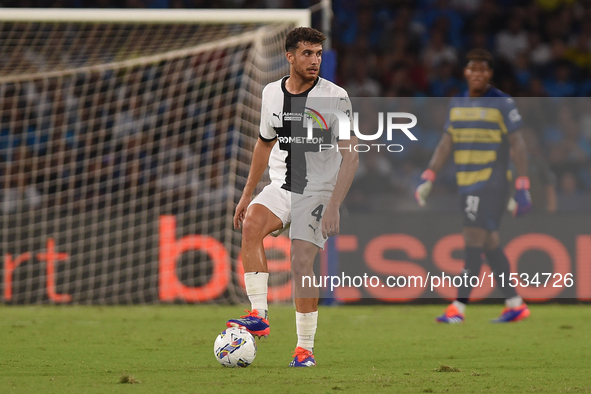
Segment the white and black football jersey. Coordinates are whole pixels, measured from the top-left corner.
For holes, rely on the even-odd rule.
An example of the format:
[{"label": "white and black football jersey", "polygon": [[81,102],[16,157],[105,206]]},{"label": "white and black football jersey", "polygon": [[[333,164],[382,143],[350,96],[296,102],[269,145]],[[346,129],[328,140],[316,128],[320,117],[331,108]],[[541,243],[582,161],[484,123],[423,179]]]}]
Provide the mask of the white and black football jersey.
[{"label": "white and black football jersey", "polygon": [[[278,140],[272,150],[269,160],[271,182],[278,187],[299,194],[311,194],[330,195],[335,186],[342,158],[337,148],[339,132],[339,122],[337,116],[333,114],[322,113],[322,109],[339,110],[349,117],[349,133],[352,129],[351,125],[352,113],[351,102],[345,90],[331,82],[319,77],[311,88],[295,96],[286,90],[285,83],[288,77],[285,77],[269,84],[263,89],[262,100],[260,134],[259,138],[268,142]],[[313,136],[309,139],[308,126],[311,121]]]}]

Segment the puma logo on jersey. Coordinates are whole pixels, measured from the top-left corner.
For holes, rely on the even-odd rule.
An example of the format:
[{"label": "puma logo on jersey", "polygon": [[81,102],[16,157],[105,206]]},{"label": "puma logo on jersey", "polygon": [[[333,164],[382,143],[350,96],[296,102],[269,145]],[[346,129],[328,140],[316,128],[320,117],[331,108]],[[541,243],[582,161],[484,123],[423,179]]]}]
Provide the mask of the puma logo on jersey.
[{"label": "puma logo on jersey", "polygon": [[308,225],[313,231],[315,235],[317,228],[314,228],[311,224]]},{"label": "puma logo on jersey", "polygon": [[280,120],[280,112],[279,114],[275,113],[271,114],[276,117]]}]

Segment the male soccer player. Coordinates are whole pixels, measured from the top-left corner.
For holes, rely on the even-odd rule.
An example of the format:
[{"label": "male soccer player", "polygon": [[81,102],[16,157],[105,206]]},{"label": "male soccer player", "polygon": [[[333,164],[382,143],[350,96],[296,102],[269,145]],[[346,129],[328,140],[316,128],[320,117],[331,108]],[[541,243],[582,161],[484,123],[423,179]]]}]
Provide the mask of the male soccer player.
[{"label": "male soccer player", "polygon": [[[325,35],[313,28],[301,27],[293,30],[286,36],[286,57],[290,65],[290,74],[263,88],[260,133],[255,146],[247,182],[235,212],[234,228],[242,228],[242,257],[246,290],[252,310],[245,316],[227,321],[227,327],[240,326],[257,336],[267,336],[269,332],[267,289],[269,276],[263,243],[264,237],[271,233],[275,235],[290,225],[292,275],[295,286],[296,324],[298,340],[290,367],[308,367],[316,365],[313,350],[318,314],[318,289],[303,289],[302,276],[314,276],[313,263],[319,249],[323,247],[327,238],[339,233],[339,208],[351,184],[358,165],[358,154],[350,147],[357,142],[356,136],[338,141],[338,120],[336,116],[327,115],[318,120],[329,129],[314,128],[313,138],[308,138],[308,117],[312,110],[338,110],[349,116],[348,134],[350,129],[351,103],[345,90],[318,76]],[[268,164],[271,181],[252,201],[252,194]],[[324,108],[309,108],[313,99],[320,99]],[[339,148],[320,150],[319,142]]]},{"label": "male soccer player", "polygon": [[[481,270],[483,253],[496,276],[499,286],[499,275],[504,274],[505,281],[509,278],[510,268],[507,258],[499,244],[498,226],[507,203],[509,185],[507,174],[511,148],[517,173],[514,198],[516,205],[513,211],[513,216],[520,216],[530,211],[532,206],[529,190],[527,151],[520,131],[521,118],[513,100],[507,94],[489,85],[493,72],[491,54],[485,50],[475,49],[467,53],[467,64],[463,71],[469,87],[467,91],[451,100],[445,132],[436,149],[427,169],[423,172],[420,183],[415,192],[415,197],[419,205],[423,206],[437,175],[452,151],[456,170],[456,179],[460,194],[460,200],[464,218],[465,264],[464,272],[471,276],[478,276]],[[506,282],[500,289],[506,298],[505,306],[500,317],[493,322],[515,322],[527,318],[531,312],[515,290]],[[459,323],[464,321],[464,314],[471,290],[469,285],[458,288],[458,297],[436,321],[444,323]]]}]

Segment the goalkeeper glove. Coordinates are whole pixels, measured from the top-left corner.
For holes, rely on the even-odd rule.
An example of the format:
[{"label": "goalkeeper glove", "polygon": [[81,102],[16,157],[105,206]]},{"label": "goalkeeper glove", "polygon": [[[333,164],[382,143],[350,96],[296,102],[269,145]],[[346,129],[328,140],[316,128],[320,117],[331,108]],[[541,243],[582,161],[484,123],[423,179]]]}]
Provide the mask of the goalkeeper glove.
[{"label": "goalkeeper glove", "polygon": [[415,192],[415,198],[419,206],[424,206],[426,202],[424,201],[432,189],[432,185],[436,178],[436,173],[429,168],[422,173],[421,177],[421,181],[418,186]]},{"label": "goalkeeper glove", "polygon": [[517,217],[525,214],[531,211],[532,205],[531,197],[529,190],[530,186],[530,182],[528,177],[523,176],[517,178],[515,184],[515,192],[513,198],[509,202],[508,209],[512,212],[513,216]]}]

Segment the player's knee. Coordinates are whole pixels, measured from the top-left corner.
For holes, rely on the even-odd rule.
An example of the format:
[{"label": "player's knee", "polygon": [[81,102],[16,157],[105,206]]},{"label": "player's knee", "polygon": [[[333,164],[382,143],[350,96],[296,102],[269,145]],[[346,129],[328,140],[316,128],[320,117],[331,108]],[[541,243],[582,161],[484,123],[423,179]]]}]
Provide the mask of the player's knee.
[{"label": "player's knee", "polygon": [[314,276],[314,272],[312,268],[310,268],[302,266],[292,266],[292,276],[297,280],[299,280],[299,278],[308,277],[312,278]]},{"label": "player's knee", "polygon": [[477,228],[465,228],[463,233],[466,247],[480,247],[485,248],[486,234],[487,233],[485,229]]},{"label": "player's knee", "polygon": [[302,257],[296,256],[292,256],[291,262],[291,266],[292,274],[294,278],[299,278],[305,276],[310,276],[310,277],[314,275],[312,264],[308,261]]},{"label": "player's knee", "polygon": [[242,227],[242,236],[243,242],[257,242],[261,240],[267,234],[263,234],[262,228],[264,227],[263,221],[259,218],[253,215],[246,215]]},{"label": "player's knee", "polygon": [[500,246],[500,238],[498,232],[491,232],[487,238],[486,241],[484,248],[486,252],[487,251],[494,250]]}]

